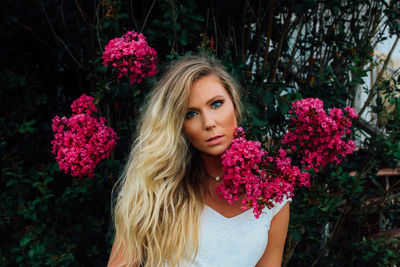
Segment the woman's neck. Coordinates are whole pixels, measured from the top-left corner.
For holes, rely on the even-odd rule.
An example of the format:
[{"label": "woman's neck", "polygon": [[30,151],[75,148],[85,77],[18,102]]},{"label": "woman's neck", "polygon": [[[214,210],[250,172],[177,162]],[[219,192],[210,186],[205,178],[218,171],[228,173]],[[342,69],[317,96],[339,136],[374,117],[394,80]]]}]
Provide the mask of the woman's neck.
[{"label": "woman's neck", "polygon": [[214,177],[222,177],[223,173],[223,168],[221,156],[214,156],[206,154],[201,153],[201,157],[205,170],[209,176]]}]

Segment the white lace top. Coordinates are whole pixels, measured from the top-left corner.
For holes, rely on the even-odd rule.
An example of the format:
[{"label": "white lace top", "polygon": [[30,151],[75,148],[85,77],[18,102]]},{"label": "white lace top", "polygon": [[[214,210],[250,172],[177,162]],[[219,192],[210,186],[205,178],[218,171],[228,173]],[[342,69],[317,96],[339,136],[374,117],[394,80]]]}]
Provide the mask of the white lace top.
[{"label": "white lace top", "polygon": [[292,200],[284,198],[283,202],[270,209],[265,209],[257,220],[253,214],[253,209],[250,209],[236,216],[229,218],[225,217],[208,206],[205,207],[201,217],[200,227],[199,250],[196,258],[194,264],[189,263],[184,266],[199,267],[250,267],[255,266],[263,254],[266,248],[268,240],[268,233],[272,219],[287,202]]}]

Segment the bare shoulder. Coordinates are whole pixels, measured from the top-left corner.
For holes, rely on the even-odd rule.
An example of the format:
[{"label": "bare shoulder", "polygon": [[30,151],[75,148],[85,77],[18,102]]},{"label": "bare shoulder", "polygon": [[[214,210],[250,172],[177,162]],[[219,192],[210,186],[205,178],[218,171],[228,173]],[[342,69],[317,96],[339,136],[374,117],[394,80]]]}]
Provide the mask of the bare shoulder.
[{"label": "bare shoulder", "polygon": [[268,234],[268,243],[265,251],[263,255],[259,261],[256,266],[259,267],[277,267],[281,266],[282,258],[288,229],[290,213],[290,202],[287,202],[274,217],[271,222],[270,228]]}]

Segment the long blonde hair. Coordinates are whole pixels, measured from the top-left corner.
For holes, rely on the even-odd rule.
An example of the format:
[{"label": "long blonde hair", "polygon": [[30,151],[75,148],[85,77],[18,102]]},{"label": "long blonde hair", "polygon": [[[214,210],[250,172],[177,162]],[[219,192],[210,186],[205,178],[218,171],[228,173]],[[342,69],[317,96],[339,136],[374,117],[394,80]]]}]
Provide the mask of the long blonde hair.
[{"label": "long blonde hair", "polygon": [[182,130],[192,84],[200,78],[212,74],[216,75],[232,99],[235,107],[236,116],[239,120],[241,107],[238,92],[238,86],[218,61],[212,58],[203,56],[189,56],[174,62],[167,73],[163,76],[149,96],[149,100],[142,116],[138,135],[132,146],[130,156],[116,188],[118,194],[115,200],[113,212],[114,224],[116,232],[116,249],[125,261],[124,266],[138,265],[151,266],[179,266],[184,258],[194,259],[198,249],[199,219],[203,209],[202,198],[200,167],[199,161],[189,143]]}]

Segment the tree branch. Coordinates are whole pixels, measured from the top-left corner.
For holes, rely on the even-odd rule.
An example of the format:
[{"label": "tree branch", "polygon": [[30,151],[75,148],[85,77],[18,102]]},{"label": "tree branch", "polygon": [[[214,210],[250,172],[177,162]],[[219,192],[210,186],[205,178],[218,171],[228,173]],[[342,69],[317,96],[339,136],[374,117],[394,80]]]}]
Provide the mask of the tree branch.
[{"label": "tree branch", "polygon": [[[145,26],[148,18],[153,8],[156,1],[157,0],[154,0],[148,12],[141,28],[140,33],[142,33]],[[170,3],[172,7],[173,16],[174,28],[174,32],[176,36],[176,22],[175,9],[173,0]]]},{"label": "tree branch", "polygon": [[368,97],[366,101],[363,106],[359,112],[359,116],[361,116],[367,107],[368,106],[369,106],[375,94],[376,88],[380,82],[383,75],[385,71],[393,53],[396,47],[399,40],[399,36],[397,36],[395,41],[389,53],[386,58],[381,70],[380,71],[371,89]]},{"label": "tree branch", "polygon": [[262,87],[271,93],[277,96],[283,101],[289,104],[291,104],[291,102],[277,93],[272,90],[265,85],[264,84],[260,84],[261,88]]},{"label": "tree branch", "polygon": [[281,36],[281,38],[279,44],[278,49],[275,60],[275,64],[273,69],[271,81],[274,82],[276,79],[276,75],[279,64],[280,58],[281,52],[282,54],[282,49],[284,41],[285,40],[286,40],[288,28],[290,23],[293,11],[293,8],[294,0],[292,0],[290,3],[288,14],[288,15],[285,21],[284,30]]},{"label": "tree branch", "polygon": [[274,14],[275,4],[275,0],[274,0],[270,3],[269,10],[269,16],[267,32],[267,37],[265,43],[265,48],[263,62],[262,68],[263,72],[266,70],[267,63],[268,59],[269,51],[269,46],[271,39],[272,30]]},{"label": "tree branch", "polygon": [[64,47],[73,60],[80,68],[85,69],[81,63],[77,60],[68,47],[63,40],[59,37],[55,31],[47,14],[46,10],[42,1],[41,2],[41,6],[45,15],[47,21],[53,34],[55,35],[56,39],[60,41],[60,42]]},{"label": "tree branch", "polygon": [[345,202],[343,209],[339,217],[336,222],[333,230],[332,233],[330,242],[328,243],[320,253],[319,255],[312,264],[311,267],[314,267],[325,253],[326,253],[332,244],[333,241],[336,237],[337,232],[338,234],[338,229],[339,229],[345,217],[347,209],[347,202]]},{"label": "tree branch", "polygon": [[301,33],[305,23],[305,20],[303,20],[297,34],[296,39],[293,45],[291,55],[287,64],[283,72],[282,79],[280,80],[284,80],[287,75],[288,70],[292,63],[296,52],[297,46],[298,43],[301,35]]}]

